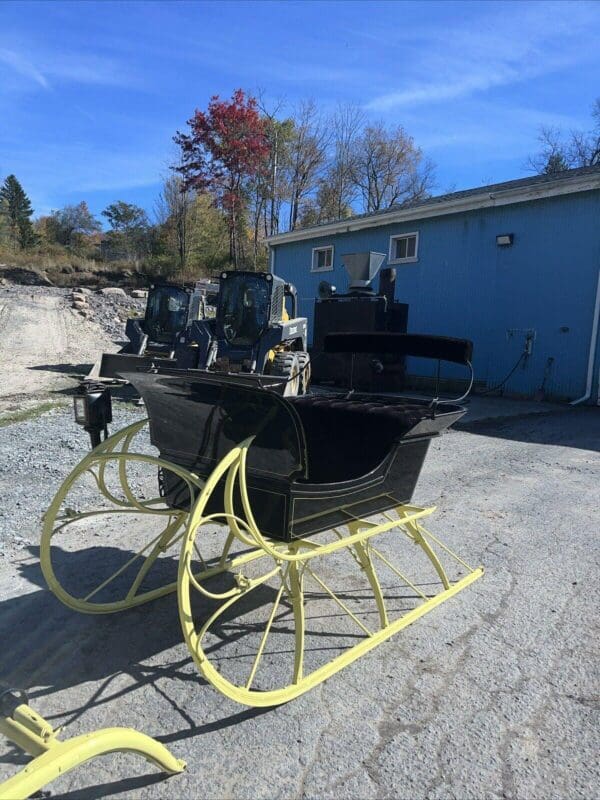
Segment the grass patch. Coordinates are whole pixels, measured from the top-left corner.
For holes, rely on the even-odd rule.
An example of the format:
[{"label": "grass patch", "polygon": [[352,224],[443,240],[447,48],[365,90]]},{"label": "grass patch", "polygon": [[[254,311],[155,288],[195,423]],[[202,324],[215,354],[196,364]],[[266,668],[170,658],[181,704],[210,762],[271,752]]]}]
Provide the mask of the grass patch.
[{"label": "grass patch", "polygon": [[22,422],[29,420],[34,419],[51,410],[67,406],[69,402],[62,400],[51,400],[33,406],[28,408],[12,412],[13,411],[0,414],[0,427]]}]

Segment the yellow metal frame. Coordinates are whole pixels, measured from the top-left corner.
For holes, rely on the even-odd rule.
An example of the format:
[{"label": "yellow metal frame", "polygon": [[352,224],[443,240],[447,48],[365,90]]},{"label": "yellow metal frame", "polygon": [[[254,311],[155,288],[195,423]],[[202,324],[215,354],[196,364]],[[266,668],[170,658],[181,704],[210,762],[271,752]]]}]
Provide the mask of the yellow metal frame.
[{"label": "yellow metal frame", "polygon": [[140,755],[165,773],[174,774],[182,772],[186,766],[185,762],[174,757],[166,747],[147,735],[128,728],[108,728],[85,734],[63,741],[57,738],[57,733],[48,722],[25,703],[20,703],[9,716],[0,717],[0,731],[21,749],[34,757],[30,763],[15,775],[0,784],[0,797],[9,800],[24,800],[58,777],[96,757],[114,752],[131,752]]},{"label": "yellow metal frame", "polygon": [[[205,482],[189,471],[155,457],[129,452],[130,443],[145,424],[145,420],[127,428],[108,439],[86,457],[65,481],[45,516],[41,547],[42,569],[50,588],[68,606],[87,613],[110,613],[141,604],[176,590],[183,635],[198,669],[208,682],[229,698],[248,706],[271,706],[286,702],[313,688],[484,575],[482,567],[472,568],[424,527],[421,521],[432,514],[436,507],[398,506],[394,515],[387,511],[379,522],[349,516],[346,526],[333,530],[334,538],[324,543],[311,539],[298,539],[288,544],[267,538],[259,531],[250,506],[246,476],[247,455],[252,439],[248,439],[226,455]],[[60,509],[79,475],[91,471],[102,495],[122,513],[146,513],[166,516],[165,528],[123,566],[84,598],[76,598],[62,587],[52,568],[52,539],[66,524],[107,512],[102,510],[59,516]],[[213,626],[243,598],[269,580],[279,586],[248,677],[243,685],[235,684],[222,675],[212,663],[203,641]],[[306,628],[304,580],[310,579],[351,618],[365,637],[322,666],[305,675],[304,658]],[[346,549],[366,578],[378,612],[379,628],[371,631],[316,572],[318,560]],[[292,609],[295,641],[291,682],[279,688],[263,691],[252,688],[279,605],[284,599]],[[144,462],[174,472],[187,483],[189,491],[198,496],[189,514],[166,507],[159,500],[144,501],[136,500],[127,476],[127,463]],[[375,536],[401,534],[423,551],[441,583],[441,590],[432,596],[427,595],[374,545]],[[413,592],[419,605],[392,620],[374,563],[379,561]],[[162,551],[181,543],[177,581],[148,591],[141,591],[142,583]],[[203,526],[217,522],[229,526],[220,558],[209,566],[201,556],[197,535]],[[136,560],[144,559],[125,597],[111,602],[95,602],[92,598]],[[207,599],[223,601],[216,611],[198,628],[192,612],[192,599],[196,592]],[[218,594],[206,588],[206,580],[226,571],[235,573],[235,586]],[[117,498],[106,486],[104,471],[109,462],[117,462],[122,496]],[[224,513],[205,515],[208,500],[224,478]],[[435,551],[440,549],[465,575],[453,583]],[[245,577],[241,567],[260,559],[266,559],[266,568],[259,577]],[[243,519],[234,512],[234,494],[241,496]],[[228,556],[235,541],[247,550],[234,557]],[[203,569],[195,572],[192,562],[199,559]]]}]

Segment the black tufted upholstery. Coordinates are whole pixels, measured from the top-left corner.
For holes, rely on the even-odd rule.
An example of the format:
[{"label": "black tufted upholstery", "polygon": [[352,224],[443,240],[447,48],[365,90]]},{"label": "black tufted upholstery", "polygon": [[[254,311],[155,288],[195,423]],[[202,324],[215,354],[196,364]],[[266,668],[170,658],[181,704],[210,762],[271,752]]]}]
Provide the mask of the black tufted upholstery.
[{"label": "black tufted upholstery", "polygon": [[423,405],[386,402],[382,400],[351,399],[314,395],[288,398],[301,419],[307,442],[308,460],[308,481],[317,483],[345,481],[365,475],[379,465],[390,451],[394,442],[403,436],[424,418],[433,416],[431,410]]}]

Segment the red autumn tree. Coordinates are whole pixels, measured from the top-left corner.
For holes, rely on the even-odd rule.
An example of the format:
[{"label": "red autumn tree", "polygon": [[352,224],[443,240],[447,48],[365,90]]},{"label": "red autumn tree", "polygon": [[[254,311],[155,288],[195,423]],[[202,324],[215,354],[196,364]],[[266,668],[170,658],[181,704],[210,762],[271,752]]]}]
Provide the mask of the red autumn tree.
[{"label": "red autumn tree", "polygon": [[260,115],[256,100],[239,89],[233,93],[231,100],[221,100],[218,95],[212,97],[205,112],[196,110],[194,115],[187,123],[190,129],[190,134],[178,132],[174,139],[181,149],[181,165],[175,168],[182,176],[185,188],[211,192],[218,206],[225,212],[228,222],[230,242],[230,257],[236,269],[243,259],[242,243],[239,234],[243,223],[247,200],[246,184],[264,168],[269,154],[269,142],[265,123]]}]

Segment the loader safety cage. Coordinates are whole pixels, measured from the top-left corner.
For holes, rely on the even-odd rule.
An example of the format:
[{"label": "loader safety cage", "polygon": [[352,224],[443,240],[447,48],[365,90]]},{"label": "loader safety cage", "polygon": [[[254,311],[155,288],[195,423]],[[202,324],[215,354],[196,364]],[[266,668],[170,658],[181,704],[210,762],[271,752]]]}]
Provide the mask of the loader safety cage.
[{"label": "loader safety cage", "polygon": [[[235,381],[234,377],[162,368],[149,373],[126,374],[145,401],[149,417],[118,432],[90,452],[65,480],[44,517],[41,551],[41,567],[50,589],[69,607],[88,613],[117,612],[177,591],[181,629],[192,656],[203,677],[229,698],[250,706],[270,706],[289,701],[315,686],[478,579],[484,569],[471,567],[422,524],[435,508],[412,505],[412,496],[430,441],[460,417],[466,409],[451,403],[435,407],[425,400],[371,395],[314,395],[286,398],[276,392]],[[104,578],[102,548],[94,545],[84,582],[79,558],[69,570],[60,541],[70,533],[76,548],[83,531],[115,514],[125,520],[139,518],[160,523],[157,531]],[[328,619],[341,623],[344,647],[310,646],[311,637],[332,637],[338,634],[326,627]],[[140,489],[142,468],[158,471],[158,495],[153,498]],[[136,452],[133,444],[146,425],[158,456],[143,448]],[[165,580],[163,566],[179,548],[176,580]],[[432,352],[470,363],[470,346],[457,356],[441,343]],[[129,540],[127,527],[120,538],[112,525],[110,549]],[[338,568],[344,588],[331,588]],[[82,484],[86,506],[73,499]],[[246,653],[241,643],[243,629],[251,640]],[[336,616],[320,613],[333,602]],[[407,566],[394,563],[399,554]]]}]

